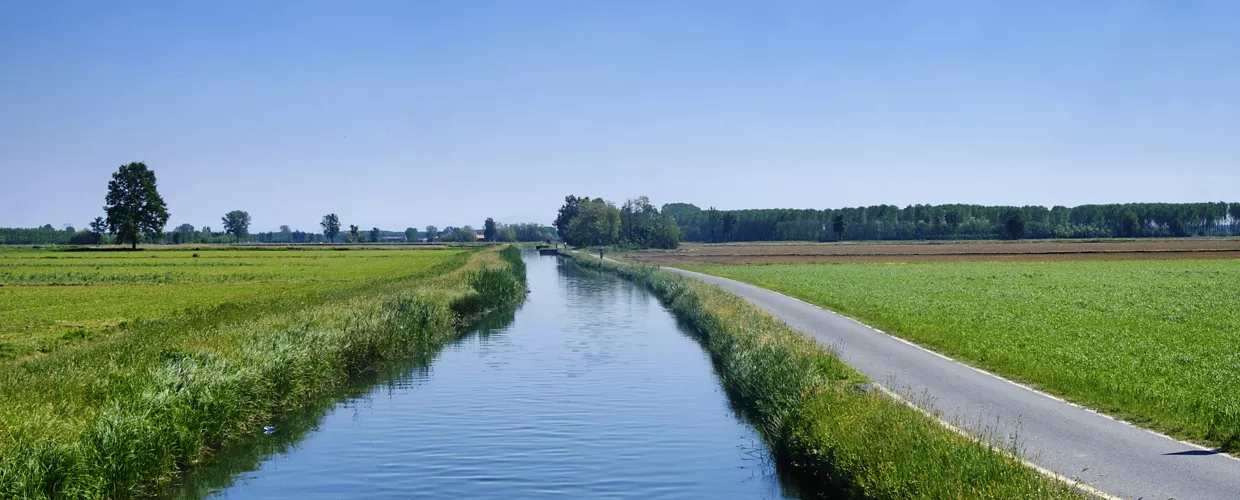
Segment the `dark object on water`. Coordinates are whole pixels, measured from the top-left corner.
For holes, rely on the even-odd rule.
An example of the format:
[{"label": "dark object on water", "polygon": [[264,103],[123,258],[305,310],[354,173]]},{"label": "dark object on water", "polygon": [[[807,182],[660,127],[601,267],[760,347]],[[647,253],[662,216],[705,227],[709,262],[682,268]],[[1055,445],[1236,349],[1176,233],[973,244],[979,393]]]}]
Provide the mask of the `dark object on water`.
[{"label": "dark object on water", "polygon": [[539,254],[542,255],[558,255],[558,251],[556,249],[546,248],[540,248],[539,250]]}]

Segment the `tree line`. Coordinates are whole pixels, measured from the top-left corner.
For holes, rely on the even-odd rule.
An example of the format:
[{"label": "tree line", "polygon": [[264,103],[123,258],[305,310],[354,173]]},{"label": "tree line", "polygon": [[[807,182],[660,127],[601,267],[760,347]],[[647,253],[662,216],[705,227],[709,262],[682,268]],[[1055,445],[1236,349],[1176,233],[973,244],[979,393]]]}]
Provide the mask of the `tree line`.
[{"label": "tree line", "polygon": [[669,203],[662,207],[663,213],[673,216],[686,241],[705,242],[753,241],[930,240],[970,239],[1124,238],[1240,235],[1240,203],[1145,203],[1081,205],[1075,207],[950,205],[910,205],[903,208],[893,205],[881,205],[832,209],[768,209],[718,210],[712,207],[705,210],[688,203]]},{"label": "tree line", "polygon": [[626,201],[618,208],[614,203],[598,198],[580,197],[569,195],[560,209],[553,225],[563,240],[570,245],[579,247],[616,245],[633,248],[677,248],[681,239],[681,228],[666,210],[660,212],[644,195]]},{"label": "tree line", "polygon": [[[139,242],[162,244],[199,244],[251,242],[262,243],[319,243],[340,241],[350,243],[392,241],[477,242],[480,234],[469,226],[439,228],[428,226],[423,234],[411,226],[403,231],[388,231],[375,227],[363,229],[351,224],[345,231],[336,213],[323,215],[320,224],[321,232],[303,232],[282,224],[279,231],[250,233],[251,215],[243,210],[231,210],[221,218],[221,231],[214,231],[209,225],[198,228],[186,222],[165,233],[164,228],[170,218],[166,204],[159,193],[154,172],[141,162],[135,162],[120,167],[112,176],[105,199],[105,217],[97,217],[80,231],[67,224],[59,230],[49,224],[38,228],[0,228],[0,244],[73,245],[129,244],[135,248]],[[501,224],[488,217],[485,223],[485,240],[505,242],[528,241],[542,241],[556,238],[555,229],[534,223]]]}]

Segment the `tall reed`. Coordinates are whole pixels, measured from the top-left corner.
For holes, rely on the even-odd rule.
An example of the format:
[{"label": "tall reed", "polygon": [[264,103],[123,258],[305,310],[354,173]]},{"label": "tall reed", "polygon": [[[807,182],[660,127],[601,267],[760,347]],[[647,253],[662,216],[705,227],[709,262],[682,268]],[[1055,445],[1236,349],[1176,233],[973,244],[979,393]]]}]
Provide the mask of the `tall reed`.
[{"label": "tall reed", "polygon": [[265,304],[258,312],[239,305],[242,316],[219,310],[220,318],[145,324],[116,339],[59,351],[30,362],[0,366],[0,480],[0,498],[121,498],[147,494],[230,441],[248,435],[280,412],[306,405],[383,360],[424,355],[454,338],[471,319],[489,310],[514,306],[524,296],[524,268],[515,249],[476,252],[411,280],[368,284],[315,300]]}]

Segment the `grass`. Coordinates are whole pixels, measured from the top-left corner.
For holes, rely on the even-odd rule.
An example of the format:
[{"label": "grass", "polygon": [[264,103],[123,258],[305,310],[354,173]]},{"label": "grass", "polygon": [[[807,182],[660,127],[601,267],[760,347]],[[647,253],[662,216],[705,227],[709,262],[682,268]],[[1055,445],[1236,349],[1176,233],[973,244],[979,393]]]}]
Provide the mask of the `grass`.
[{"label": "grass", "polygon": [[653,268],[610,263],[592,259],[573,258],[578,265],[614,272],[647,286],[694,328],[711,354],[725,388],[748,415],[780,464],[790,467],[812,492],[827,498],[932,499],[951,498],[1060,498],[1080,496],[1063,484],[1041,476],[991,444],[965,439],[914,410],[866,388],[866,379],[833,354],[747,302],[716,287]]},{"label": "grass", "polygon": [[[352,273],[324,270],[296,286],[315,290],[254,299],[250,294],[206,308],[164,309],[162,304],[149,304],[154,318],[128,322],[122,329],[92,340],[65,345],[53,351],[0,363],[0,474],[0,498],[119,498],[148,494],[227,443],[244,436],[282,412],[304,406],[386,359],[422,356],[451,340],[466,321],[488,309],[513,306],[524,294],[524,269],[516,249],[465,252],[393,251],[390,255],[358,256],[391,259],[381,264],[365,261],[332,262],[357,268],[358,279],[330,279]],[[299,258],[297,252],[237,258]],[[73,286],[44,289],[75,290]],[[281,281],[272,289],[285,290]],[[197,285],[208,289],[225,285]]]},{"label": "grass", "polygon": [[1180,437],[1232,451],[1240,447],[1240,260],[1167,260],[1004,263],[834,264],[734,266],[683,266],[692,270],[737,279],[790,295],[841,313],[979,367],[1032,385],[1089,407]]},{"label": "grass", "polygon": [[384,282],[414,278],[453,257],[465,254],[460,250],[399,250],[380,251],[184,249],[134,252],[85,252],[0,248],[0,309],[0,346],[0,359],[26,357],[48,352],[78,341],[106,336],[136,322],[190,315],[206,310],[260,302],[273,302],[323,294],[367,282]]}]

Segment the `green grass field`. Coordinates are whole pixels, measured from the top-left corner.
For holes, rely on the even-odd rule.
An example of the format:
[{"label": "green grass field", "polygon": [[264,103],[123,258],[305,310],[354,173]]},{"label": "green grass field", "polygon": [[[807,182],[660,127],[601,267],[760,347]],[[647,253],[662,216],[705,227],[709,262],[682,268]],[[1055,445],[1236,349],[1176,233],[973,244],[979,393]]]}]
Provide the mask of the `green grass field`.
[{"label": "green grass field", "polygon": [[790,295],[838,312],[979,367],[1027,383],[1092,408],[1184,438],[1233,450],[1240,446],[1240,260],[1169,260],[1165,261],[1104,261],[1000,263],[833,264],[728,266],[700,265],[685,268],[744,281]]},{"label": "green grass field", "polygon": [[0,317],[7,354],[0,365],[0,498],[123,498],[148,494],[225,443],[253,432],[276,413],[303,406],[385,359],[427,356],[452,339],[468,319],[486,311],[513,305],[524,294],[524,269],[516,249],[310,251],[177,250],[138,252],[0,251],[0,271],[7,283],[0,290]]},{"label": "green grass field", "polygon": [[0,328],[0,359],[27,357],[53,351],[63,345],[106,336],[133,322],[189,314],[222,306],[284,300],[295,297],[327,293],[363,282],[395,281],[415,276],[457,254],[463,250],[265,250],[193,249],[128,252],[78,252],[0,247]]}]

